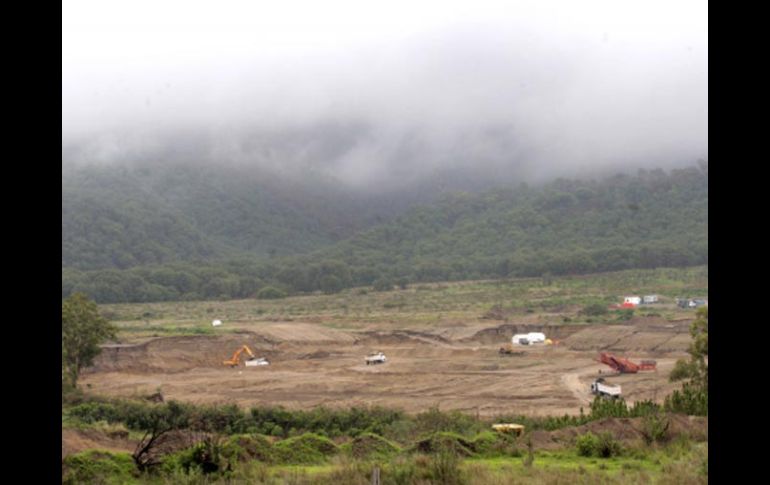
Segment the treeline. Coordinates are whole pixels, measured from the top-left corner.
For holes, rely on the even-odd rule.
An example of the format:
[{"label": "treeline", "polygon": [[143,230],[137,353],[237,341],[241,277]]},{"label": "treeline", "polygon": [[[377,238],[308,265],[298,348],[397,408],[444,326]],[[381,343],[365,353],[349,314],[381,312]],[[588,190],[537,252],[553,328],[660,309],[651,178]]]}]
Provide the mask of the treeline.
[{"label": "treeline", "polygon": [[537,189],[523,185],[476,194],[449,194],[434,204],[417,207],[399,217],[359,233],[349,239],[303,255],[268,258],[247,257],[135,267],[123,270],[114,269],[90,271],[62,268],[62,295],[80,291],[100,302],[134,302],[258,297],[261,291],[272,296],[317,291],[332,293],[354,286],[372,286],[382,290],[414,282],[577,274],[638,268],[679,267],[708,264],[708,165],[697,167],[666,172],[662,170],[640,171],[636,176],[620,175],[601,181],[558,180]]}]

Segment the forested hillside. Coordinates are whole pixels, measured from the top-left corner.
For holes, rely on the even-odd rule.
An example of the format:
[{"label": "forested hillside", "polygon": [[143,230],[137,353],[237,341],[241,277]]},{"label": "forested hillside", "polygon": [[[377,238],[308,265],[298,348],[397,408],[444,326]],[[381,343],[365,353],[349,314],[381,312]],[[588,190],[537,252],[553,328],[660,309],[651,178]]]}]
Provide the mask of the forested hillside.
[{"label": "forested hillside", "polygon": [[233,166],[224,167],[187,163],[167,164],[139,164],[129,167],[117,165],[76,167],[67,164],[62,171],[62,266],[88,270],[112,268],[121,269],[150,264],[217,259],[247,255],[251,257],[269,257],[307,252],[351,236],[358,230],[376,223],[390,209],[385,205],[376,208],[362,204],[359,196],[320,176],[309,176],[304,183],[281,177],[262,171]]},{"label": "forested hillside", "polygon": [[[63,295],[82,290],[101,302],[250,297],[312,291],[335,292],[347,287],[372,284],[383,289],[398,283],[550,274],[575,274],[633,268],[700,265],[708,263],[708,167],[705,163],[695,169],[639,171],[635,176],[620,175],[597,181],[560,180],[534,188],[522,184],[476,193],[445,194],[435,203],[419,205],[398,216],[399,210],[387,208],[386,198],[368,206],[359,198],[328,190],[328,186],[290,186],[275,179],[261,185],[245,175],[227,183],[214,172],[170,171],[158,177],[127,169],[124,181],[109,185],[92,174],[76,173],[62,179],[78,189],[69,201],[65,186],[63,205]],[[109,203],[100,202],[100,194],[109,194]],[[103,169],[113,176],[121,168]],[[143,194],[139,199],[131,199],[131,194]]]}]

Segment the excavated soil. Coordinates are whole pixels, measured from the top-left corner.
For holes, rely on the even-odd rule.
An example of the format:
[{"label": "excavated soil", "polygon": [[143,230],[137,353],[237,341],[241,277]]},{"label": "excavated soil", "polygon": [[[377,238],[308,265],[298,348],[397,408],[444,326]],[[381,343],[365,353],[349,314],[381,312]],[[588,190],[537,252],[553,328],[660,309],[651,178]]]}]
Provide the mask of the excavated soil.
[{"label": "excavated soil", "polygon": [[[377,405],[400,408],[415,413],[436,406],[443,410],[457,409],[486,416],[516,413],[539,415],[576,414],[591,401],[590,384],[595,377],[606,376],[610,369],[595,360],[599,351],[616,353],[636,361],[649,358],[658,360],[658,371],[608,377],[609,382],[621,385],[626,400],[661,399],[678,385],[667,381],[676,359],[685,357],[690,340],[687,321],[674,323],[654,318],[638,318],[625,325],[575,325],[501,324],[485,320],[420,331],[400,329],[392,330],[342,331],[307,322],[239,324],[240,334],[231,334],[159,338],[137,345],[106,346],[93,367],[85,372],[81,381],[96,393],[118,396],[148,395],[161,389],[166,400],[172,399],[200,403],[235,403],[243,406],[279,405],[292,409],[306,409],[321,405],[332,407]],[[498,350],[516,333],[541,331],[559,343],[553,346],[521,346],[522,356],[500,356]],[[272,363],[268,366],[227,368],[221,364],[246,343],[258,357],[265,357]],[[366,366],[363,357],[381,350],[389,358],[386,364]]]}]

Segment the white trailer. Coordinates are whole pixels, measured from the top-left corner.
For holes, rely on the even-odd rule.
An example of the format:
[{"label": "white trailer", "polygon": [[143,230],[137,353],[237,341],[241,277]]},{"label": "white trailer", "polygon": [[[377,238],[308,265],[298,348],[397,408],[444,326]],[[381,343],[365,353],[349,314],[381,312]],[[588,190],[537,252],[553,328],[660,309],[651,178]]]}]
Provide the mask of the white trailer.
[{"label": "white trailer", "polygon": [[528,345],[540,343],[544,343],[546,339],[545,334],[538,332],[532,332],[525,334],[517,334],[512,337],[512,345]]},{"label": "white trailer", "polygon": [[546,338],[547,337],[543,334],[545,333],[535,332],[531,332],[527,334],[527,339],[528,339],[530,343],[544,343]]},{"label": "white trailer", "polygon": [[373,365],[383,363],[385,363],[387,360],[386,356],[381,352],[379,352],[372,354],[368,355],[365,359],[366,365]]},{"label": "white trailer", "polygon": [[617,398],[621,397],[621,386],[617,385],[610,385],[606,384],[603,378],[599,378],[594,381],[591,385],[591,391],[594,395],[610,397],[611,398]]},{"label": "white trailer", "polygon": [[257,358],[253,359],[249,359],[245,361],[244,360],[245,366],[260,366],[269,365],[269,361],[265,358]]},{"label": "white trailer", "polygon": [[512,344],[515,345],[529,345],[530,343],[528,336],[528,334],[517,334],[512,337]]}]

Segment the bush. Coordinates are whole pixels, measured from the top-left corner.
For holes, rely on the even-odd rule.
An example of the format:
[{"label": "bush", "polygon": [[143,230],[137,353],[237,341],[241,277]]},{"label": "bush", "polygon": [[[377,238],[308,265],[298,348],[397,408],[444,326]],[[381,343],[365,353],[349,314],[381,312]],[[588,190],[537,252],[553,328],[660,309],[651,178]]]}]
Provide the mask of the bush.
[{"label": "bush", "polygon": [[582,309],[581,314],[588,316],[600,316],[608,314],[609,311],[606,305],[602,303],[595,303],[588,305]]},{"label": "bush", "polygon": [[508,433],[498,433],[486,431],[477,435],[471,442],[472,450],[477,454],[490,457],[505,456],[512,456],[517,457],[522,455],[518,448],[518,441],[516,436]]},{"label": "bush", "polygon": [[575,445],[579,456],[590,457],[595,455],[595,451],[598,447],[599,443],[599,438],[591,432],[589,432],[577,437]]},{"label": "bush", "polygon": [[457,455],[447,450],[442,450],[441,452],[433,456],[429,463],[429,477],[434,483],[438,483],[448,485],[458,484],[462,483],[459,467],[459,460]]},{"label": "bush", "polygon": [[393,281],[387,278],[379,278],[373,282],[372,286],[375,291],[390,291],[393,289],[394,283]]},{"label": "bush", "polygon": [[268,286],[263,288],[257,293],[256,298],[259,299],[279,299],[284,298],[288,295],[286,292],[277,288],[270,286]]},{"label": "bush", "polygon": [[609,432],[605,432],[601,433],[597,436],[590,432],[578,437],[575,443],[578,455],[588,457],[608,458],[619,455],[621,451],[620,445]]},{"label": "bush", "polygon": [[62,484],[71,485],[77,485],[85,483],[95,483],[120,485],[138,483],[136,479],[139,474],[129,453],[115,453],[98,450],[90,450],[67,456],[62,463],[63,469]]},{"label": "bush", "polygon": [[643,427],[642,432],[645,443],[649,445],[654,443],[666,441],[667,433],[670,423],[666,416],[658,413],[643,416]]}]

